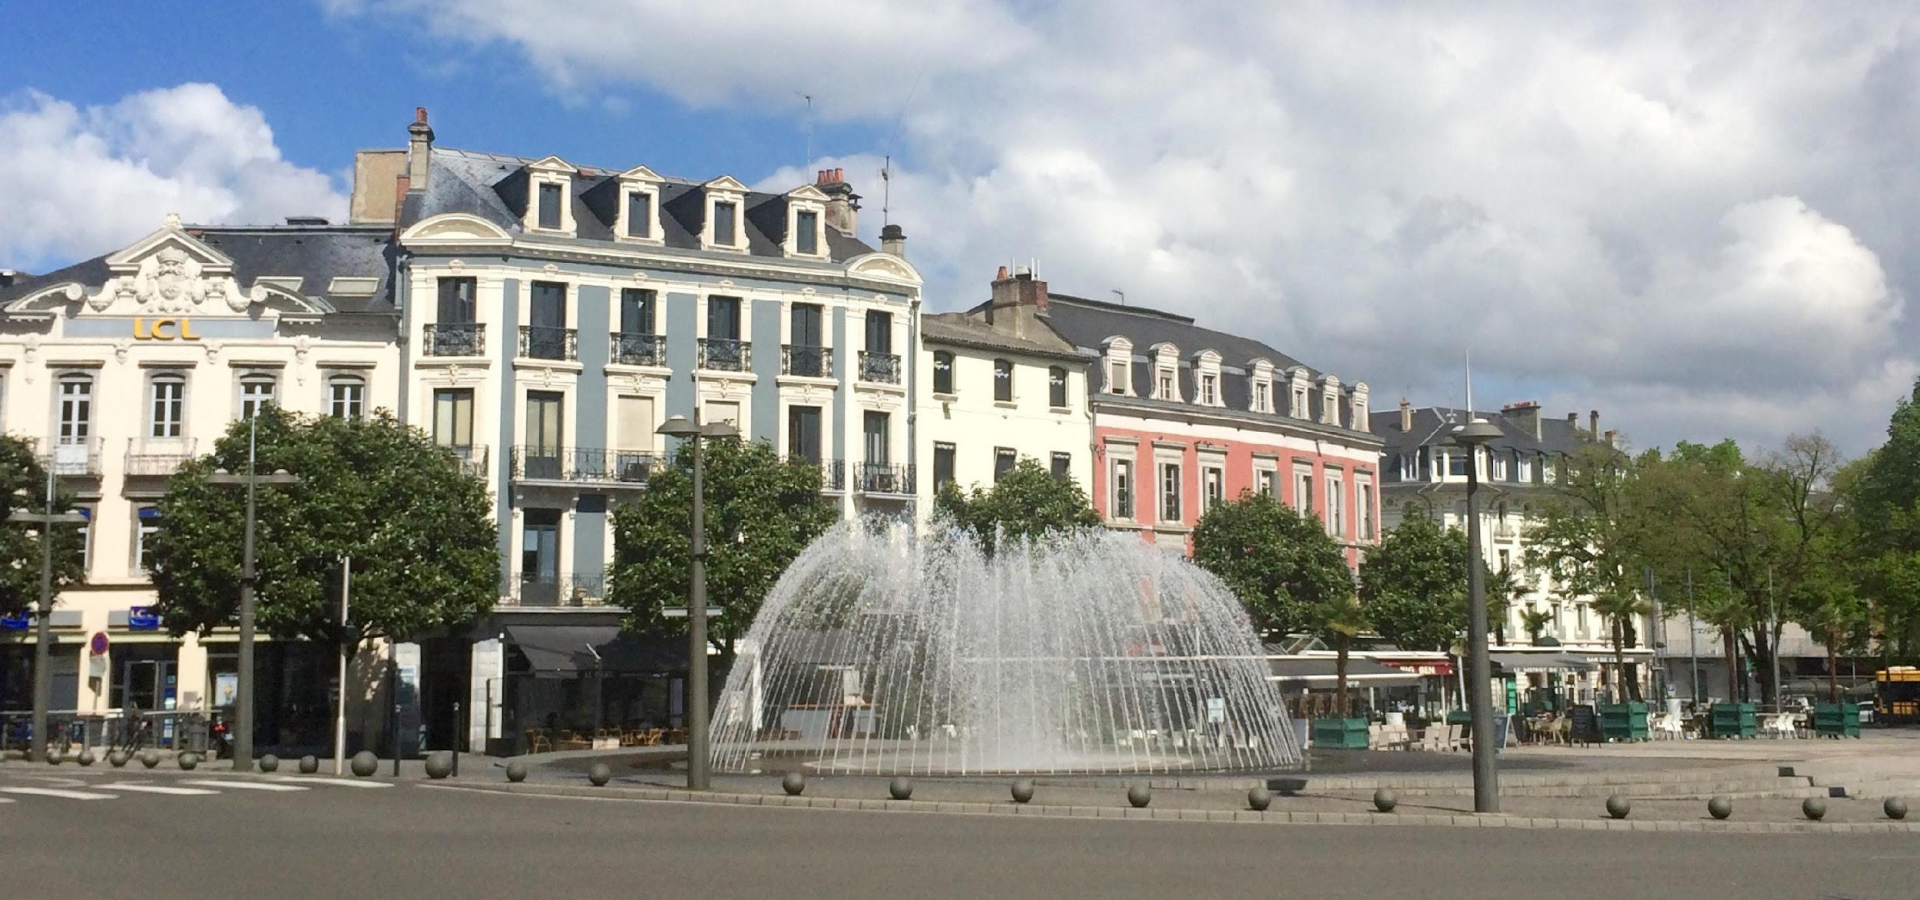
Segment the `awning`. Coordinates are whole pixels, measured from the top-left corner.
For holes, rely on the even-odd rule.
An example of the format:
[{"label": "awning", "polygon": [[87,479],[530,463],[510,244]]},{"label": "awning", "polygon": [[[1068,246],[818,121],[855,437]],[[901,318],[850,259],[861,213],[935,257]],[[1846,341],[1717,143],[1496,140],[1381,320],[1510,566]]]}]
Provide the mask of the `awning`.
[{"label": "awning", "polygon": [[[1336,681],[1336,659],[1317,658],[1284,658],[1268,659],[1271,674],[1268,680],[1280,683],[1282,690],[1319,687],[1332,688]],[[1347,680],[1349,684],[1361,687],[1402,687],[1418,685],[1419,675],[1363,659],[1349,659],[1347,666]]]},{"label": "awning", "polygon": [[1579,672],[1591,672],[1593,665],[1579,655],[1557,653],[1491,653],[1488,657],[1494,666],[1507,672],[1555,670]]},{"label": "awning", "polygon": [[521,651],[536,674],[560,676],[592,671],[597,667],[604,674],[650,674],[686,670],[687,651],[685,638],[644,637],[623,631],[616,625],[515,624],[505,627],[508,643]]}]

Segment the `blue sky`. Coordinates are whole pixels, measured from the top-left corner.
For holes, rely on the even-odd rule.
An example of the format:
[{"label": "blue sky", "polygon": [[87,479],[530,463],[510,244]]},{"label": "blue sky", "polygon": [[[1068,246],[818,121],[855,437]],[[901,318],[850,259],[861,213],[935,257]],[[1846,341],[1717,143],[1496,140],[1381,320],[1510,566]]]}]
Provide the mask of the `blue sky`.
[{"label": "blue sky", "polygon": [[[288,214],[343,214],[353,150],[401,145],[414,105],[427,105],[442,145],[705,177],[729,174],[762,187],[792,187],[835,165],[868,197],[860,231],[871,241],[880,224],[881,158],[893,154],[891,220],[904,226],[935,311],[976,302],[997,265],[1034,260],[1056,291],[1187,312],[1372,388],[1375,405],[1461,403],[1460,358],[1472,351],[1480,405],[1538,399],[1553,413],[1598,409],[1638,447],[1731,436],[1761,450],[1796,432],[1822,430],[1852,454],[1877,444],[1892,406],[1920,377],[1920,327],[1905,305],[1920,287],[1920,92],[1920,15],[1909,1],[1769,2],[1729,19],[1718,4],[1637,0],[1563,8],[1509,0],[1464,4],[1119,0],[728,0],[280,0],[268,3],[12,3],[0,84],[0,266],[36,271],[113,250],[175,212],[200,223],[271,221]],[[816,95],[812,163],[805,162],[801,91]]]}]

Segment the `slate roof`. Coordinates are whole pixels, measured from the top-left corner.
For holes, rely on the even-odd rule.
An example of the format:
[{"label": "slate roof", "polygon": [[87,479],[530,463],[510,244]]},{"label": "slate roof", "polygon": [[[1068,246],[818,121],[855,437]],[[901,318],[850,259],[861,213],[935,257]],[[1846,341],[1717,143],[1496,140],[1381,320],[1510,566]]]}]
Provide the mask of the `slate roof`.
[{"label": "slate roof", "polygon": [[[518,231],[528,202],[528,168],[536,159],[437,146],[432,147],[427,190],[407,194],[400,213],[400,229],[432,216],[456,212],[477,215],[508,231]],[[624,169],[580,166],[572,181],[571,206],[576,236],[551,239],[614,243],[613,228],[618,209],[617,182]],[[700,181],[665,176],[659,187],[661,238],[665,247],[699,251],[704,209]],[[763,207],[787,202],[784,195],[749,190],[742,201],[741,219],[750,257],[784,258],[780,240],[785,236],[772,229],[784,227],[785,215],[771,215]],[[874,251],[863,242],[826,227],[826,245],[830,259],[837,263]]]},{"label": "slate roof", "polygon": [[[1400,428],[1400,413],[1397,409],[1370,413],[1371,429],[1386,443],[1382,453],[1398,454],[1426,446],[1451,446],[1450,430],[1470,419],[1465,410],[1441,407],[1421,407],[1412,410],[1412,429],[1404,431]],[[1518,450],[1531,453],[1568,454],[1586,440],[1586,430],[1562,417],[1554,417],[1541,410],[1540,435],[1536,440],[1532,427],[1506,412],[1480,412],[1475,414],[1500,428],[1503,436],[1489,442],[1488,446],[1497,450]]]},{"label": "slate roof", "polygon": [[923,340],[928,343],[943,343],[1084,362],[1086,354],[1055,333],[1055,342],[1045,342],[1022,338],[995,328],[964,313],[924,314],[921,321]]},{"label": "slate roof", "polygon": [[[187,232],[234,261],[233,276],[242,289],[250,288],[259,277],[302,279],[297,292],[304,296],[322,299],[343,313],[394,314],[390,288],[393,247],[391,228],[384,226],[325,225],[321,226],[189,226]],[[25,279],[0,289],[0,306],[57,283],[78,282],[90,291],[100,287],[113,276],[105,261],[109,253],[36,277]],[[372,296],[328,294],[333,278],[375,278],[379,281]]]}]

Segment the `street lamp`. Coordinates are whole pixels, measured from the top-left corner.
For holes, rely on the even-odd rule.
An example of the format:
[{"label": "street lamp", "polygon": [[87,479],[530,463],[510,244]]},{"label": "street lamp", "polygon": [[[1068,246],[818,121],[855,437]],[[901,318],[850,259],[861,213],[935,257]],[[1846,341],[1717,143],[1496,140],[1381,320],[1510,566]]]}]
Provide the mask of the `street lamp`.
[{"label": "street lamp", "polygon": [[738,429],[726,422],[701,424],[681,416],[672,416],[657,429],[658,434],[691,441],[692,471],[691,573],[688,611],[689,626],[688,723],[688,788],[702,791],[710,787],[708,744],[708,699],[706,653],[706,628],[707,610],[705,576],[706,539],[704,533],[703,444],[706,440],[739,438]]},{"label": "street lamp", "polygon": [[46,758],[49,739],[47,719],[50,705],[50,621],[52,606],[52,530],[55,525],[84,523],[86,518],[76,513],[54,513],[55,479],[53,467],[48,465],[44,512],[10,511],[8,520],[40,525],[41,563],[41,576],[36,618],[36,641],[31,722],[31,741],[28,754],[29,761],[40,762]]},{"label": "street lamp", "polygon": [[255,605],[254,601],[256,504],[257,487],[261,485],[282,486],[297,484],[300,479],[281,468],[268,475],[256,474],[257,418],[250,418],[248,465],[246,475],[236,475],[224,469],[217,469],[207,477],[207,483],[226,486],[241,485],[246,486],[246,503],[240,607],[237,686],[235,697],[236,716],[232,762],[235,771],[251,771],[253,758]]},{"label": "street lamp", "polygon": [[1454,428],[1452,440],[1467,449],[1467,507],[1469,618],[1468,653],[1468,681],[1475,810],[1479,813],[1496,813],[1499,808],[1488,642],[1489,625],[1484,583],[1477,495],[1478,488],[1477,467],[1480,447],[1504,435],[1500,429],[1483,419],[1473,417],[1468,424]]}]

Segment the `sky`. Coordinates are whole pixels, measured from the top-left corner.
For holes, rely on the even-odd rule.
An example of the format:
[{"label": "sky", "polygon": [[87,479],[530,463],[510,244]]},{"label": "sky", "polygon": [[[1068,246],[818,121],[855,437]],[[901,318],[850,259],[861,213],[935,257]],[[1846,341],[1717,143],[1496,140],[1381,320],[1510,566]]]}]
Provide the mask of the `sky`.
[{"label": "sky", "polygon": [[763,189],[789,190],[837,166],[865,197],[859,230],[873,244],[883,218],[902,226],[934,312],[980,302],[997,265],[1033,263],[1053,291],[1180,312],[1269,343],[1312,366],[1370,386],[1375,407],[1464,403],[1463,361],[1471,353],[1476,405],[1538,400],[1550,415],[1596,410],[1636,448],[1732,437],[1761,452],[1795,433],[1820,431],[1852,455],[1880,444],[1893,406],[1920,378],[1920,325],[1904,305],[1920,280],[1920,6],[1910,3],[1682,3],[1150,2],[1146,0],[708,0],[206,0],[195,5],[25,0],[8,5],[12,43],[0,66],[0,266],[36,272],[119,248],[175,212],[198,223],[264,222],[306,213],[344,218],[355,149],[403,146],[414,106],[428,106],[439,144],[703,179],[729,174]]}]

